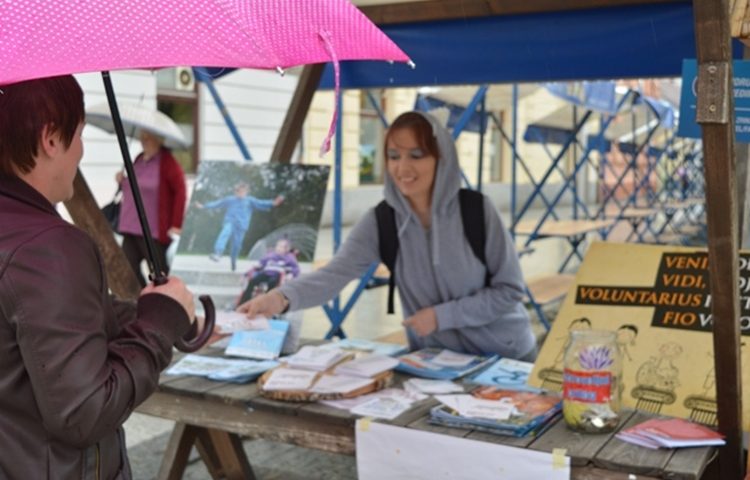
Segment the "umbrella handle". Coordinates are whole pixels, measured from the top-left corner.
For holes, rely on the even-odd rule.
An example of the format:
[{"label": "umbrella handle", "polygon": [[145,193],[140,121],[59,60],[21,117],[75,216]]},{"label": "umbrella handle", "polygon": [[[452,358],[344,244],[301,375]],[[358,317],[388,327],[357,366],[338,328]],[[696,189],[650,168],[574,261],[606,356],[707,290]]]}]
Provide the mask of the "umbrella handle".
[{"label": "umbrella handle", "polygon": [[[203,330],[199,336],[195,337],[195,331],[197,328],[197,322],[194,322],[192,327],[186,335],[176,341],[175,345],[178,350],[189,353],[196,351],[203,347],[211,336],[213,332],[215,323],[215,308],[211,297],[207,295],[202,295],[198,298],[203,306],[205,317],[205,321]],[[187,337],[191,340],[186,340]]]}]

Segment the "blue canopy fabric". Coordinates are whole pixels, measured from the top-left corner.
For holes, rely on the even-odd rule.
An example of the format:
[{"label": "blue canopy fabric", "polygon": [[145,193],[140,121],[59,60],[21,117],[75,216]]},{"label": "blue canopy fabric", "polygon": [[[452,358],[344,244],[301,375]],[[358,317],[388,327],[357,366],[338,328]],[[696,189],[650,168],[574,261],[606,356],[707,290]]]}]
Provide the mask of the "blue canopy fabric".
[{"label": "blue canopy fabric", "polygon": [[[449,112],[448,122],[446,126],[451,132],[463,114],[465,107],[452,104],[430,96],[418,95],[415,104],[415,110],[426,112],[439,108],[447,108]],[[482,117],[479,111],[475,111],[471,116],[467,124],[464,126],[463,131],[467,131],[477,133],[481,132],[483,126],[485,130],[490,120],[488,114],[485,114],[484,124],[482,121]]]},{"label": "blue canopy fabric", "polygon": [[[386,25],[380,28],[414,60],[416,68],[382,62],[341,62],[341,88],[377,88],[442,85],[542,82],[595,79],[674,77],[681,75],[682,58],[695,58],[694,18],[691,1],[534,14],[484,17],[445,21]],[[321,88],[333,88],[332,68],[328,65],[321,81]],[[735,40],[735,57],[740,59],[741,45]]]}]

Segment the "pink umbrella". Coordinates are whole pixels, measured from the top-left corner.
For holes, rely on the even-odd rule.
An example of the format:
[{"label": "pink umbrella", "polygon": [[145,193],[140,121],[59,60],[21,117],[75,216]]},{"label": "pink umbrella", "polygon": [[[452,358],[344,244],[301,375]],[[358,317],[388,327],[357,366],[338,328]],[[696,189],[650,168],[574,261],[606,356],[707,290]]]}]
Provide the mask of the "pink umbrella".
[{"label": "pink umbrella", "polygon": [[[347,0],[6,0],[1,2],[0,43],[0,85],[38,78],[83,72],[102,71],[114,124],[147,246],[153,280],[157,285],[167,281],[156,255],[132,165],[108,70],[154,68],[182,65],[220,67],[279,69],[309,63],[333,62],[338,90],[338,61],[343,60],[383,60],[408,62],[408,58],[396,45]],[[209,296],[200,296],[206,313],[206,327],[200,338],[176,345],[182,350],[193,351],[201,347],[210,335],[214,324],[213,305]],[[336,111],[323,148],[327,150],[336,120]]]},{"label": "pink umbrella", "polygon": [[272,69],[337,60],[356,60],[369,59],[408,62],[408,58],[394,43],[347,0],[21,0],[3,1],[0,28],[0,84],[63,74],[120,69],[153,68],[182,65]]}]

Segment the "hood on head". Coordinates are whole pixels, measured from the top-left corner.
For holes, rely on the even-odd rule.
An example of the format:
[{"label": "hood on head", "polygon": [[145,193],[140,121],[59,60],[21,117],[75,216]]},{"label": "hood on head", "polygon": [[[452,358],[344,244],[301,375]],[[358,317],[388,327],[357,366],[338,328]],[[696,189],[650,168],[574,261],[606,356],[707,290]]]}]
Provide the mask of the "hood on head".
[{"label": "hood on head", "polygon": [[[457,197],[461,184],[461,179],[457,153],[455,144],[449,131],[433,116],[424,112],[416,112],[429,121],[436,140],[440,156],[437,160],[432,196],[432,214],[444,212],[447,207]],[[410,216],[411,206],[392,180],[386,169],[384,181],[384,194],[386,202],[396,210],[404,215]]]}]

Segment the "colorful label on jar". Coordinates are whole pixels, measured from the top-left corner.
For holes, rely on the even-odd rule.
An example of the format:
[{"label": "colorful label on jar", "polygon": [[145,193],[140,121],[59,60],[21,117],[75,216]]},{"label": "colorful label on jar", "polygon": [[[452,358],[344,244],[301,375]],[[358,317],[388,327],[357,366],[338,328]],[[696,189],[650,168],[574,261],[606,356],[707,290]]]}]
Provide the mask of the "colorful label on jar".
[{"label": "colorful label on jar", "polygon": [[602,403],[609,402],[611,397],[612,381],[612,376],[610,372],[604,371],[596,371],[590,372],[565,369],[563,377],[563,398],[566,400],[588,403]]}]

